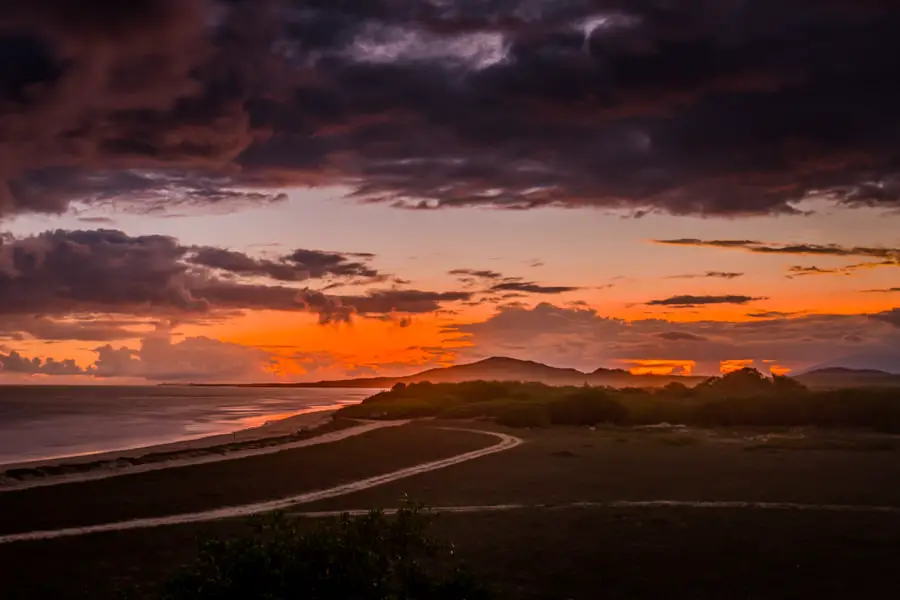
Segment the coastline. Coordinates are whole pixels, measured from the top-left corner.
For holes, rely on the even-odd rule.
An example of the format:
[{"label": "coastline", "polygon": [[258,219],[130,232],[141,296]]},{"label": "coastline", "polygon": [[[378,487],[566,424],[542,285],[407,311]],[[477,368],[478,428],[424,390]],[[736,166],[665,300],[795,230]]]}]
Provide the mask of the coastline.
[{"label": "coastline", "polygon": [[285,418],[269,421],[262,425],[241,429],[231,433],[215,434],[172,442],[109,451],[46,459],[0,464],[0,481],[4,480],[4,473],[21,469],[34,469],[95,464],[100,468],[100,462],[113,464],[123,461],[134,461],[153,455],[166,455],[171,454],[173,459],[219,447],[233,445],[246,445],[295,435],[299,432],[315,430],[332,422],[333,415],[338,411],[340,407],[326,407],[306,410]]}]

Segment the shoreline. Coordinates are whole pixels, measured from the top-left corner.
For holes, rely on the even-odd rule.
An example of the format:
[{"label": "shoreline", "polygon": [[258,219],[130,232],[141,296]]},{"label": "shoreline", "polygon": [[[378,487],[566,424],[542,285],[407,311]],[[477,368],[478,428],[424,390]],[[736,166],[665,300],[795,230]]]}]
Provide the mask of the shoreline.
[{"label": "shoreline", "polygon": [[[53,529],[29,531],[0,535],[0,544],[21,541],[31,541],[98,533],[132,530],[245,517],[289,509],[301,504],[310,504],[355,493],[418,475],[439,470],[512,449],[522,444],[524,440],[510,434],[486,430],[455,428],[441,428],[445,430],[479,435],[498,440],[491,444],[442,458],[420,462],[384,473],[284,497],[197,511],[172,514],[165,516],[139,517],[127,520]],[[406,425],[409,421],[381,421],[373,424],[380,428],[398,427]]]},{"label": "shoreline", "polygon": [[261,425],[241,429],[233,432],[208,435],[178,441],[114,450],[52,458],[0,464],[0,486],[7,472],[21,469],[25,470],[84,465],[114,464],[118,462],[139,460],[150,456],[172,454],[172,460],[180,456],[232,445],[250,445],[257,441],[261,443],[279,438],[287,438],[302,432],[318,429],[332,422],[334,415],[341,407],[328,407],[304,410],[285,418],[268,421]]}]

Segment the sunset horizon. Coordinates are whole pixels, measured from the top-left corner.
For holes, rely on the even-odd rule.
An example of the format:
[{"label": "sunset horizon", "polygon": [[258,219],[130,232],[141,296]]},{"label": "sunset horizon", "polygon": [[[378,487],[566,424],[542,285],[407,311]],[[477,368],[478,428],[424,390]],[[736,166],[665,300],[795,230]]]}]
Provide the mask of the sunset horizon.
[{"label": "sunset horizon", "polygon": [[452,2],[314,4],[301,11],[282,1],[259,3],[189,0],[139,3],[80,19],[60,7],[43,15],[23,5],[10,12],[3,44],[11,57],[0,96],[9,116],[0,125],[0,383],[291,382],[406,373],[501,355],[583,369],[602,367],[648,372],[716,375],[738,364],[781,374],[832,366],[900,371],[900,256],[896,86],[881,86],[896,61],[890,11],[844,0],[788,9],[766,1],[659,3],[521,0],[513,12]]},{"label": "sunset horizon", "polygon": [[[716,229],[709,240],[647,239],[648,217],[636,221],[590,209],[540,209],[528,235],[553,236],[553,228],[541,233],[541,220],[590,221],[598,232],[587,231],[578,239],[565,228],[553,253],[518,247],[516,239],[487,241],[488,259],[469,258],[413,233],[408,243],[397,242],[403,231],[432,231],[416,222],[433,214],[410,213],[343,203],[318,206],[332,218],[350,220],[356,210],[377,214],[381,239],[355,244],[349,232],[345,251],[300,249],[288,242],[261,242],[272,237],[266,228],[235,246],[213,246],[212,234],[249,219],[278,219],[280,212],[305,208],[301,199],[280,206],[223,215],[198,215],[169,219],[124,215],[121,229],[69,229],[85,216],[14,216],[0,251],[0,264],[7,265],[8,312],[0,323],[6,335],[1,354],[3,383],[111,383],[299,381],[402,374],[500,355],[582,369],[619,368],[641,373],[717,375],[734,363],[783,374],[830,366],[896,371],[899,332],[891,287],[895,265],[859,268],[859,255],[897,252],[886,245],[861,248],[833,245],[823,234],[792,237],[790,242],[755,242],[752,249],[731,246],[722,234],[743,240],[733,221],[657,216],[655,226]],[[84,281],[84,313],[70,303],[70,273],[50,271],[57,262],[61,269],[84,252],[100,265],[99,282]],[[90,286],[118,281],[124,276],[138,298],[104,297]],[[600,253],[630,253],[629,266],[597,265],[579,249],[586,246]],[[507,215],[464,208],[447,218],[462,232],[465,219],[494,221]],[[841,216],[756,217],[761,222],[839,222]],[[607,227],[619,237],[627,230],[642,230],[612,244],[589,238]],[[202,220],[210,233],[175,236]],[[852,218],[877,218],[875,210],[856,210]],[[147,289],[140,276],[150,277],[157,289]],[[35,289],[39,277],[48,277],[47,288]],[[569,247],[579,258],[564,260]]]}]

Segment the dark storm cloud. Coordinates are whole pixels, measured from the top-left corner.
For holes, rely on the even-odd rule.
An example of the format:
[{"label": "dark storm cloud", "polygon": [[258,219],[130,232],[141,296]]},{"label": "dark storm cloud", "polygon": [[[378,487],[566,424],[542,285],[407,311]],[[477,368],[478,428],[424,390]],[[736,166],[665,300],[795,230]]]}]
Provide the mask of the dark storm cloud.
[{"label": "dark storm cloud", "polygon": [[115,220],[109,217],[95,216],[91,216],[89,217],[78,217],[78,222],[95,225],[115,225]]},{"label": "dark storm cloud", "polygon": [[756,311],[758,312],[748,313],[746,316],[750,318],[759,319],[784,319],[802,314],[798,312],[770,311]]},{"label": "dark storm cloud", "polygon": [[[582,289],[578,287],[564,286],[550,286],[531,281],[527,281],[520,277],[508,277],[498,272],[491,270],[455,269],[447,273],[456,276],[469,287],[481,284],[490,285],[485,293],[511,292],[525,294],[544,294],[548,295],[565,293]],[[523,297],[519,294],[518,295],[504,295],[503,298]],[[489,300],[489,298],[483,298],[478,302]]]},{"label": "dark storm cloud", "polygon": [[276,260],[254,258],[240,252],[212,247],[198,247],[187,260],[192,264],[199,265],[243,276],[260,276],[282,281],[297,281],[335,277],[356,277],[372,281],[384,281],[387,277],[363,262],[355,260],[359,258],[369,259],[371,255],[362,256],[314,250],[299,249]]},{"label": "dark storm cloud", "polygon": [[579,287],[563,286],[548,286],[533,282],[525,281],[512,280],[494,285],[491,290],[497,292],[507,291],[512,292],[520,292],[528,294],[560,294],[579,290]]},{"label": "dark storm cloud", "polygon": [[650,306],[691,307],[701,305],[728,304],[746,304],[753,301],[764,300],[767,298],[738,295],[706,296],[684,295],[678,295],[663,299],[655,300],[645,303]]},{"label": "dark storm cloud", "polygon": [[0,317],[0,339],[21,340],[31,338],[48,340],[107,341],[130,339],[141,333],[140,327],[146,327],[149,323],[133,320],[95,318],[91,317],[80,319],[53,319],[41,316],[31,316],[14,315]]},{"label": "dark storm cloud", "polygon": [[67,375],[82,375],[86,373],[73,359],[58,361],[52,358],[43,359],[39,358],[26,358],[14,350],[8,354],[0,353],[0,372],[20,374]]},{"label": "dark storm cloud", "polygon": [[709,341],[705,337],[686,332],[672,331],[674,332],[663,332],[656,334],[656,337],[669,341],[681,341],[698,342]]},{"label": "dark storm cloud", "polygon": [[874,319],[893,325],[896,327],[900,328],[900,308],[894,308],[894,309],[874,315],[873,316]]},{"label": "dark storm cloud", "polygon": [[[470,292],[433,292],[407,289],[373,290],[362,296],[332,296],[316,290],[262,282],[249,282],[240,278],[249,275],[271,281],[322,283],[339,278],[350,281],[379,282],[386,277],[363,262],[372,258],[370,254],[345,254],[298,249],[276,260],[260,259],[232,251],[182,246],[174,238],[162,236],[131,236],[115,230],[77,231],[58,230],[24,238],[5,237],[0,244],[0,316],[53,316],[94,313],[165,315],[200,315],[217,311],[253,309],[304,310],[318,314],[323,322],[347,321],[355,314],[432,312],[444,303],[471,298]],[[79,331],[76,324],[57,321],[31,321],[16,318],[8,328],[0,321],[0,331],[20,332],[43,337],[41,331],[62,331],[67,339],[117,339],[123,331],[113,323],[96,324],[93,332]]]},{"label": "dark storm cloud", "polygon": [[342,304],[353,307],[359,314],[371,314],[396,312],[415,313],[428,313],[436,311],[441,308],[442,303],[468,300],[473,296],[469,292],[435,292],[415,290],[378,290],[359,296],[338,296]]},{"label": "dark storm cloud", "polygon": [[842,269],[824,269],[813,266],[791,266],[788,270],[787,278],[822,275],[849,274],[849,271]]},{"label": "dark storm cloud", "polygon": [[900,207],[899,85],[892,75],[900,69],[900,15],[889,2],[838,0],[505,0],[424,2],[419,0],[138,0],[132,1],[0,0],[0,179],[0,213],[61,211],[73,197],[90,202],[121,201],[138,210],[164,210],[172,204],[218,206],[279,200],[286,186],[339,184],[352,186],[360,199],[422,209],[476,205],[527,208],[550,205],[709,215],[793,213],[796,201],[814,193],[851,206]]},{"label": "dark storm cloud", "polygon": [[186,266],[180,261],[186,252],[174,239],[162,236],[147,236],[131,237],[121,232],[109,230],[87,231],[65,231],[59,230],[0,244],[0,314],[56,314],[100,311],[117,307],[139,311],[146,306],[188,311],[205,309],[206,303],[191,293]]},{"label": "dark storm cloud", "polygon": [[[137,0],[133,2],[44,0],[30,2],[0,1],[0,101],[5,117],[0,125],[0,162],[7,184],[0,195],[0,206],[6,211],[59,211],[71,197],[67,187],[54,181],[54,172],[61,167],[81,168],[85,179],[89,179],[93,171],[134,167],[217,168],[229,164],[254,136],[244,104],[252,92],[253,77],[250,62],[257,62],[256,73],[263,72],[266,61],[252,50],[262,39],[249,45],[257,19],[237,2],[232,11],[212,0]],[[245,21],[235,28],[239,16]]]},{"label": "dark storm cloud", "polygon": [[384,315],[392,315],[396,313],[420,314],[433,312],[441,309],[443,303],[467,300],[473,296],[467,292],[435,292],[416,290],[396,290],[372,290],[362,295],[330,296],[317,291],[305,290],[298,299],[307,310],[317,313],[321,324],[349,322],[354,314],[358,314],[363,316]]},{"label": "dark storm cloud", "polygon": [[496,280],[503,279],[503,275],[497,271],[489,270],[463,269],[455,269],[448,272],[451,275],[457,276],[463,279],[481,279]]},{"label": "dark storm cloud", "polygon": [[708,271],[703,273],[676,275],[667,277],[671,279],[698,279],[702,278],[725,279],[735,279],[744,276],[744,273],[734,272]]},{"label": "dark storm cloud", "polygon": [[900,264],[900,248],[846,246],[838,244],[780,244],[749,240],[706,240],[683,238],[684,239],[654,240],[656,244],[745,250],[752,253],[767,254],[804,255],[846,257],[862,257],[883,259],[886,265],[895,263]]}]

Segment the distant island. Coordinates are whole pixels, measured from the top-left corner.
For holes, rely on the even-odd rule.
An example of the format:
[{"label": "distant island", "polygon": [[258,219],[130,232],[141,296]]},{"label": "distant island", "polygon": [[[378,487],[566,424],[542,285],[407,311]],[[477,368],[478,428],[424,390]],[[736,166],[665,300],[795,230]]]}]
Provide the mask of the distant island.
[{"label": "distant island", "polygon": [[[552,385],[583,385],[617,387],[661,387],[673,382],[679,382],[691,387],[709,378],[705,376],[633,374],[623,369],[599,368],[588,373],[572,368],[555,367],[537,362],[505,357],[491,357],[477,362],[427,370],[406,376],[357,378],[311,382],[289,383],[210,384],[190,384],[198,386],[216,386],[300,388],[359,388],[388,389],[399,383],[409,384],[426,381],[434,383],[456,383],[475,380],[536,382]],[[838,368],[828,368],[811,371],[794,377],[804,384],[813,387],[836,387],[900,385],[900,376],[881,371]]]},{"label": "distant island", "polygon": [[810,387],[891,387],[900,386],[900,375],[876,369],[857,369],[842,367],[830,367],[813,370],[799,375],[794,378]]},{"label": "distant island", "polygon": [[[471,363],[430,369],[406,376],[357,378],[311,382],[285,383],[262,383],[234,384],[238,387],[326,388],[362,388],[387,389],[398,383],[416,383],[426,381],[434,383],[455,383],[478,380],[539,382],[551,385],[598,385],[620,387],[657,387],[676,381],[692,386],[708,378],[703,377],[672,375],[634,375],[626,370],[599,368],[591,372],[583,372],[573,368],[554,367],[537,362],[505,357],[492,357]],[[202,386],[232,385],[228,384],[190,384]]]}]

